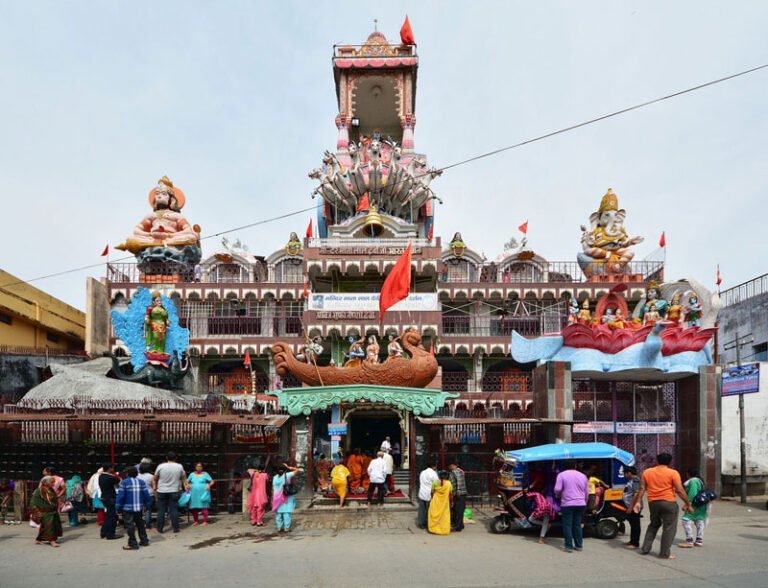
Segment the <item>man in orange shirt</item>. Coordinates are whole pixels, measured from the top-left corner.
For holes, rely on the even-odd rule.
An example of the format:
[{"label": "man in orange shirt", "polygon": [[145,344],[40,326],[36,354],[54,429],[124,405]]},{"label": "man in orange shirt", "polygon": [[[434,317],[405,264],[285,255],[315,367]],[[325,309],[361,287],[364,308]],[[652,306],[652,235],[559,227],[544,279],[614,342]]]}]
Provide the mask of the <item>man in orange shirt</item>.
[{"label": "man in orange shirt", "polygon": [[675,538],[679,508],[675,498],[675,493],[685,502],[685,510],[692,512],[693,508],[683,487],[679,473],[669,467],[673,457],[667,453],[662,453],[657,456],[657,466],[645,470],[642,475],[640,489],[633,502],[631,508],[634,512],[639,513],[643,497],[646,493],[650,512],[650,523],[647,529],[641,551],[644,555],[649,553],[659,528],[663,527],[659,557],[663,559],[675,559],[670,550]]}]

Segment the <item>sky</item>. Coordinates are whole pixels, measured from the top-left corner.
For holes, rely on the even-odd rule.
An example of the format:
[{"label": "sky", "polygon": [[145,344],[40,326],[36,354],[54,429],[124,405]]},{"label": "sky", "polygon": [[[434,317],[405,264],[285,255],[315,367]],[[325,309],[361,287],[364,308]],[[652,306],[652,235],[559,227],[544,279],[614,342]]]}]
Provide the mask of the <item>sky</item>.
[{"label": "sky", "polygon": [[[100,262],[103,246],[119,244],[148,210],[147,193],[166,174],[187,194],[186,217],[208,234],[312,206],[313,181],[306,176],[335,145],[337,109],[331,63],[333,43],[362,43],[375,26],[394,42],[408,13],[420,56],[415,147],[438,167],[768,62],[764,24],[768,19],[768,3],[694,1],[514,2],[452,1],[384,2],[76,2],[60,1],[0,2],[0,258],[1,267],[24,280]],[[529,246],[550,261],[575,261],[581,230],[609,186],[627,211],[626,230],[647,240],[637,247],[636,260],[654,251],[663,230],[667,239],[667,279],[692,277],[713,288],[719,262],[725,288],[768,272],[764,252],[768,176],[766,161],[768,70],[763,71],[445,172],[431,185],[445,203],[436,210],[436,234],[446,239],[460,230],[467,245],[493,259],[525,219],[529,221]],[[234,233],[256,254],[268,255],[283,247],[291,230],[302,234],[311,215],[304,214]],[[85,277],[104,275],[104,266],[33,283],[75,307],[85,308]],[[218,244],[210,238],[203,247],[210,254]]]}]

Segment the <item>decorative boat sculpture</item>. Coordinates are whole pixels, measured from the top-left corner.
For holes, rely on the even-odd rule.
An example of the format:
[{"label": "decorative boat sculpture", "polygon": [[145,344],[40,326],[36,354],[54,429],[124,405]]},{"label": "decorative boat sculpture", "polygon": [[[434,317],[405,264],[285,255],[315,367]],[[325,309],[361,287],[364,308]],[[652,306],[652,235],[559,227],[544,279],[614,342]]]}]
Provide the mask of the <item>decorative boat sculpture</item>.
[{"label": "decorative boat sculpture", "polygon": [[346,367],[318,366],[300,361],[296,358],[288,345],[284,343],[277,343],[272,347],[272,351],[277,373],[281,376],[292,374],[308,386],[320,386],[365,384],[417,388],[424,388],[436,377],[438,366],[435,357],[421,346],[421,335],[414,330],[405,332],[401,339],[403,348],[410,354],[411,358],[399,357],[390,358],[382,363],[363,362],[355,367]]}]

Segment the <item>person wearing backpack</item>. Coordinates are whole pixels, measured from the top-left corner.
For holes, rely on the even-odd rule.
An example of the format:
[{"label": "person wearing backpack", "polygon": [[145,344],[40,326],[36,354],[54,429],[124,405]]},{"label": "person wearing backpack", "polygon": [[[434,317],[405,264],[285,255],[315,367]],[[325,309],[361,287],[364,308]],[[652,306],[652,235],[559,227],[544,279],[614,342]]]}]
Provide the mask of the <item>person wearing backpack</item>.
[{"label": "person wearing backpack", "polygon": [[[708,518],[709,500],[699,505],[696,496],[706,490],[706,486],[700,476],[697,468],[689,468],[687,471],[687,478],[684,485],[688,498],[694,507],[692,512],[685,512],[682,517],[682,524],[686,537],[685,542],[679,544],[679,547],[684,548],[702,547],[704,531]],[[695,529],[695,540],[694,537],[694,527]]]},{"label": "person wearing backpack", "polygon": [[295,508],[295,500],[296,488],[294,478],[299,469],[284,463],[277,468],[277,474],[272,478],[273,498],[272,510],[276,513],[276,526],[278,532],[291,532],[291,516]]}]

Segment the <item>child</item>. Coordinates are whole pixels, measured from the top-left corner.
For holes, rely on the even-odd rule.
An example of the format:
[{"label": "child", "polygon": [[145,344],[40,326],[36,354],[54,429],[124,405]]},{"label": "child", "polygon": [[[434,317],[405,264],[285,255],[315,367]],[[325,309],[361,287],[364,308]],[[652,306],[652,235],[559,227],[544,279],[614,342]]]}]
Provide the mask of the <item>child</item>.
[{"label": "child", "polygon": [[[704,531],[708,518],[708,512],[709,504],[703,504],[703,505],[695,507],[692,513],[685,511],[682,518],[682,523],[686,537],[686,541],[678,546],[683,548],[702,547]],[[695,468],[689,468],[687,471],[687,481],[683,484],[690,502],[699,492],[705,488],[704,482],[699,475],[699,471]],[[695,541],[693,536],[694,526],[696,531]]]}]

